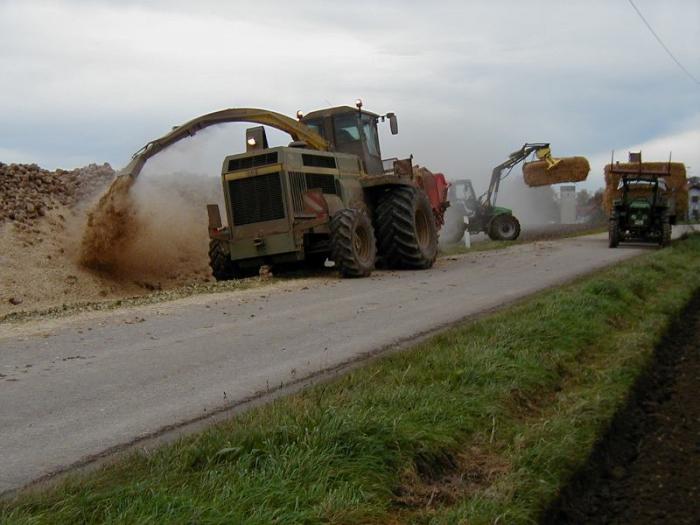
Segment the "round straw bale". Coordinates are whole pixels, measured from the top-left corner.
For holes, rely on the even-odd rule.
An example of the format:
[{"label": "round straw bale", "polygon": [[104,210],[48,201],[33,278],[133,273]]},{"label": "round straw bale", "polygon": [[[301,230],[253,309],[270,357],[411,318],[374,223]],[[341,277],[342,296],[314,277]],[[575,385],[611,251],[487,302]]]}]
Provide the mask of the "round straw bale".
[{"label": "round straw bale", "polygon": [[540,160],[523,164],[523,174],[525,183],[529,186],[534,187],[570,182],[579,182],[585,180],[590,170],[590,166],[588,160],[584,157],[577,156],[556,159],[559,161],[554,167],[548,167],[547,162]]}]

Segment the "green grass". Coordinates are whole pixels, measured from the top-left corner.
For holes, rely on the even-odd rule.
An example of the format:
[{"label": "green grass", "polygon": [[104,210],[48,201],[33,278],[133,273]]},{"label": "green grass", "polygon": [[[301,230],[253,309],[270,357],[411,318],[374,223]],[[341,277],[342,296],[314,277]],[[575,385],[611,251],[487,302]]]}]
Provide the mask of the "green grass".
[{"label": "green grass", "polygon": [[49,490],[24,494],[0,505],[1,523],[240,523],[263,524],[332,523],[494,523],[533,523],[573,472],[584,463],[589,452],[652,354],[653,348],[667,326],[700,287],[700,235],[560,288],[554,289],[481,320],[463,324],[402,353],[386,357],[333,382],[317,386],[250,411],[206,431],[148,453],[141,453],[84,477],[75,477]]}]

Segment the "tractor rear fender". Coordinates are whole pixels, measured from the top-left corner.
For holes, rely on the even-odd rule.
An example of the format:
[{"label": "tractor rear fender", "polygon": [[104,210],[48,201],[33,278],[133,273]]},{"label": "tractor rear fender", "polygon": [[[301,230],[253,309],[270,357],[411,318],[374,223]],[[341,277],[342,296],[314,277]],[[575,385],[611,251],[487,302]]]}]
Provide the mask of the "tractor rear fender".
[{"label": "tractor rear fender", "polygon": [[512,210],[508,208],[497,206],[490,208],[490,212],[484,221],[485,223],[484,231],[487,232],[489,231],[494,220],[498,217],[502,215],[512,215]]},{"label": "tractor rear fender", "polygon": [[[365,201],[372,207],[377,203],[383,194],[384,194],[392,188],[399,186],[405,186],[416,187],[409,179],[401,179],[391,176],[389,177],[368,177],[360,179],[363,190]],[[371,180],[373,179],[385,179],[383,180]]]},{"label": "tractor rear fender", "polygon": [[508,208],[496,206],[491,208],[491,213],[492,217],[494,217],[505,214],[508,215],[512,215],[512,210]]},{"label": "tractor rear fender", "polygon": [[379,197],[389,189],[398,186],[409,186],[417,188],[426,194],[430,203],[438,229],[444,224],[444,214],[446,209],[450,206],[447,195],[449,184],[445,179],[444,175],[440,173],[432,173],[424,169],[425,173],[413,180],[392,175],[380,176],[372,176],[362,177],[361,182],[366,196],[369,202],[376,203]]}]

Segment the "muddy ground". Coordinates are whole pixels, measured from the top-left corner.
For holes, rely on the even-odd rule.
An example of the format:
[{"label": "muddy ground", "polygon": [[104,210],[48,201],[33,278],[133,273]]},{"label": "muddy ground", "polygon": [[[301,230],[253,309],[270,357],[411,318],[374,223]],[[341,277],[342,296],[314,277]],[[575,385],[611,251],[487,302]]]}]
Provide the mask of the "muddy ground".
[{"label": "muddy ground", "polygon": [[700,394],[700,293],[695,298],[658,347],[654,362],[635,387],[626,406],[617,414],[607,434],[591,456],[588,465],[577,475],[541,522],[547,524],[685,524],[700,524]]}]

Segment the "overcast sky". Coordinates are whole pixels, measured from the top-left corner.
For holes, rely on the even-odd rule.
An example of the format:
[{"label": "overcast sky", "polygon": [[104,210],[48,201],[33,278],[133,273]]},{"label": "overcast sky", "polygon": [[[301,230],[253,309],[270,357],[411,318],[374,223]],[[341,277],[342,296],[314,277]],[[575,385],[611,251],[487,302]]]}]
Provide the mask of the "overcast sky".
[{"label": "overcast sky", "polygon": [[[369,111],[398,113],[400,135],[382,135],[384,157],[414,155],[416,161],[453,178],[467,176],[479,179],[525,141],[551,141],[555,156],[586,155],[592,160],[591,188],[603,184],[599,174],[612,149],[623,160],[629,149],[643,148],[646,160],[666,159],[671,149],[675,160],[684,161],[700,176],[700,86],[683,74],[654,39],[626,0],[413,2],[197,1],[0,1],[0,162],[36,162],[51,169],[107,161],[120,168],[143,143],[200,114],[228,107],[264,107],[290,115],[330,105],[351,104],[360,96]],[[700,0],[635,0],[638,7],[675,55],[696,77],[700,77]],[[234,127],[202,134],[181,152],[207,158],[216,171],[224,153],[243,150],[242,130]]]}]

